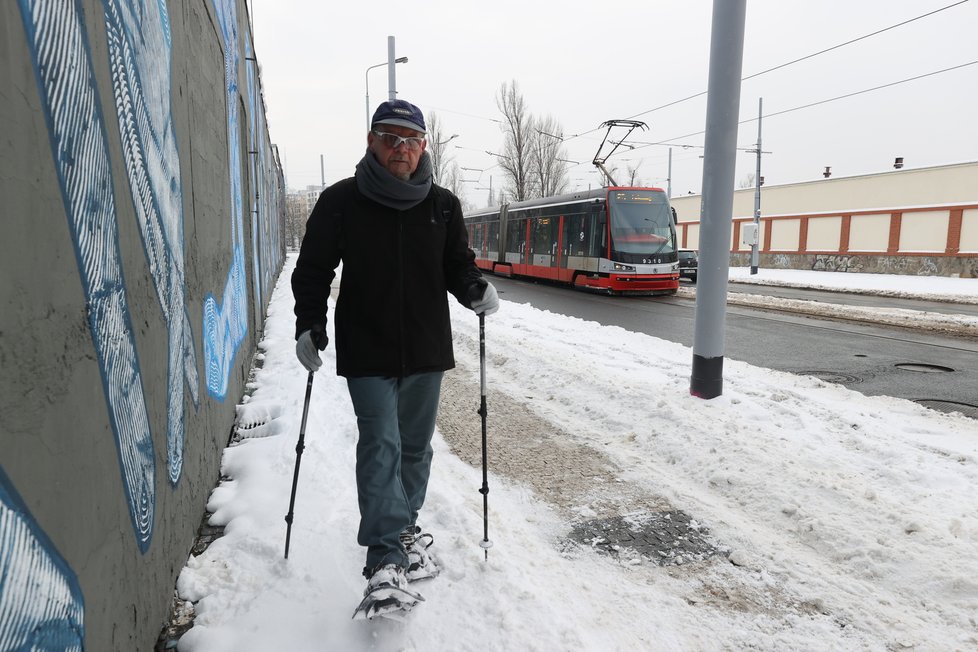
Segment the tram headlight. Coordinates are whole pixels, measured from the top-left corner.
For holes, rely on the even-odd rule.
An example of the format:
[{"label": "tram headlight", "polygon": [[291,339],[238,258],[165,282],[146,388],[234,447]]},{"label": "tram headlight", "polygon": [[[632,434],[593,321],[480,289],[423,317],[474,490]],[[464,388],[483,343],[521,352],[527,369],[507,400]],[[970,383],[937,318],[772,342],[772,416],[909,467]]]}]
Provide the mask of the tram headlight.
[{"label": "tram headlight", "polygon": [[614,271],[625,272],[635,272],[636,268],[633,266],[620,263],[614,263]]}]

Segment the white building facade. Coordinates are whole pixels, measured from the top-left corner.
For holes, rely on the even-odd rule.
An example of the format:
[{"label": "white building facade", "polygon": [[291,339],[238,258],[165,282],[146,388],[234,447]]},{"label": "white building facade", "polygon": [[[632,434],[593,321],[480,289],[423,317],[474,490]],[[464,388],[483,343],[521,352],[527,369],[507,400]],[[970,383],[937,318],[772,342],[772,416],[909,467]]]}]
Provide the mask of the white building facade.
[{"label": "white building facade", "polygon": [[[825,179],[809,182],[761,187],[760,267],[840,271],[978,277],[978,161],[922,168],[893,170],[881,173]],[[741,240],[742,226],[753,222],[755,189],[735,190],[731,230],[731,265],[749,266],[750,246]],[[702,202],[699,194],[671,199],[678,216],[677,227],[680,247],[698,249]]]}]

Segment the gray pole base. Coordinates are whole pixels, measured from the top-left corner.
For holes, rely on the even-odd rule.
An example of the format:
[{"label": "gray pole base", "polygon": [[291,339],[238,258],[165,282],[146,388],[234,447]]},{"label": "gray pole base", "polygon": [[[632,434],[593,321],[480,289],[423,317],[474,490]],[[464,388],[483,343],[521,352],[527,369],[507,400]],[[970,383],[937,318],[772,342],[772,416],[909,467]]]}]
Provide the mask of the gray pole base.
[{"label": "gray pole base", "polygon": [[690,389],[690,394],[699,398],[711,399],[721,395],[723,382],[722,374],[723,366],[723,357],[706,358],[694,353],[692,363],[692,371]]}]

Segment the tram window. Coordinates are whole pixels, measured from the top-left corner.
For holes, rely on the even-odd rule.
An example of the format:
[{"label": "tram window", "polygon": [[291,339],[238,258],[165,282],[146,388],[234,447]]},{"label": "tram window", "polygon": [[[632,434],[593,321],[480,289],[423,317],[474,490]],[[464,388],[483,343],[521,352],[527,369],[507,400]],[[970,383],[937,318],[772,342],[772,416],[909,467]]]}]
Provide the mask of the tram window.
[{"label": "tram window", "polygon": [[585,252],[584,245],[585,236],[584,227],[584,214],[570,214],[565,216],[564,221],[564,254],[572,256],[583,256]]},{"label": "tram window", "polygon": [[550,218],[542,218],[534,220],[532,236],[532,252],[540,254],[551,254],[552,244],[555,240],[553,237],[553,222],[555,221]]},{"label": "tram window", "polygon": [[507,233],[507,241],[506,252],[522,253],[525,239],[526,219],[514,219],[508,224]]}]

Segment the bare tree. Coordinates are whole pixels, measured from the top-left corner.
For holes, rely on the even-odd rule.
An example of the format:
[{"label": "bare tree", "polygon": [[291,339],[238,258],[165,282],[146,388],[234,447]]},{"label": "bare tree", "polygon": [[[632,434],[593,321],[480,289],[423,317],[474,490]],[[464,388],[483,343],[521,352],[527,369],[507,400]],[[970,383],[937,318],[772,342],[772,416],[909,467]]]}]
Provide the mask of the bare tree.
[{"label": "bare tree", "polygon": [[626,165],[627,177],[627,185],[633,187],[637,187],[641,185],[641,181],[637,174],[639,169],[641,165],[641,161],[633,167],[630,165]]},{"label": "bare tree", "polygon": [[459,135],[455,134],[446,135],[440,119],[434,112],[429,112],[427,122],[428,132],[428,144],[426,150],[431,158],[433,179],[436,184],[448,187],[445,182],[446,173],[454,162],[454,157],[449,154],[448,143]]},{"label": "bare tree", "polygon": [[755,172],[748,172],[744,177],[738,184],[738,188],[742,189],[751,188],[755,187]]},{"label": "bare tree", "polygon": [[462,178],[461,171],[456,161],[452,160],[443,172],[441,180],[439,184],[448,189],[459,198],[464,208],[465,204],[464,198],[465,192],[465,187]]},{"label": "bare tree", "polygon": [[499,164],[506,178],[506,194],[514,201],[520,201],[532,197],[532,182],[530,172],[533,142],[536,133],[533,128],[533,119],[526,109],[524,98],[519,90],[517,81],[513,81],[509,83],[503,82],[496,98],[497,106],[504,116],[503,130],[504,134],[503,154],[499,156]]},{"label": "bare tree", "polygon": [[304,235],[305,227],[305,222],[308,217],[304,209],[304,204],[301,194],[297,193],[288,193],[286,199],[285,226],[286,245],[289,250],[298,250],[299,246]]},{"label": "bare tree", "polygon": [[537,196],[544,197],[555,195],[565,191],[568,185],[566,158],[566,152],[563,146],[563,129],[552,114],[533,120],[533,125],[535,134],[531,144],[530,170],[533,181],[533,186]]}]

